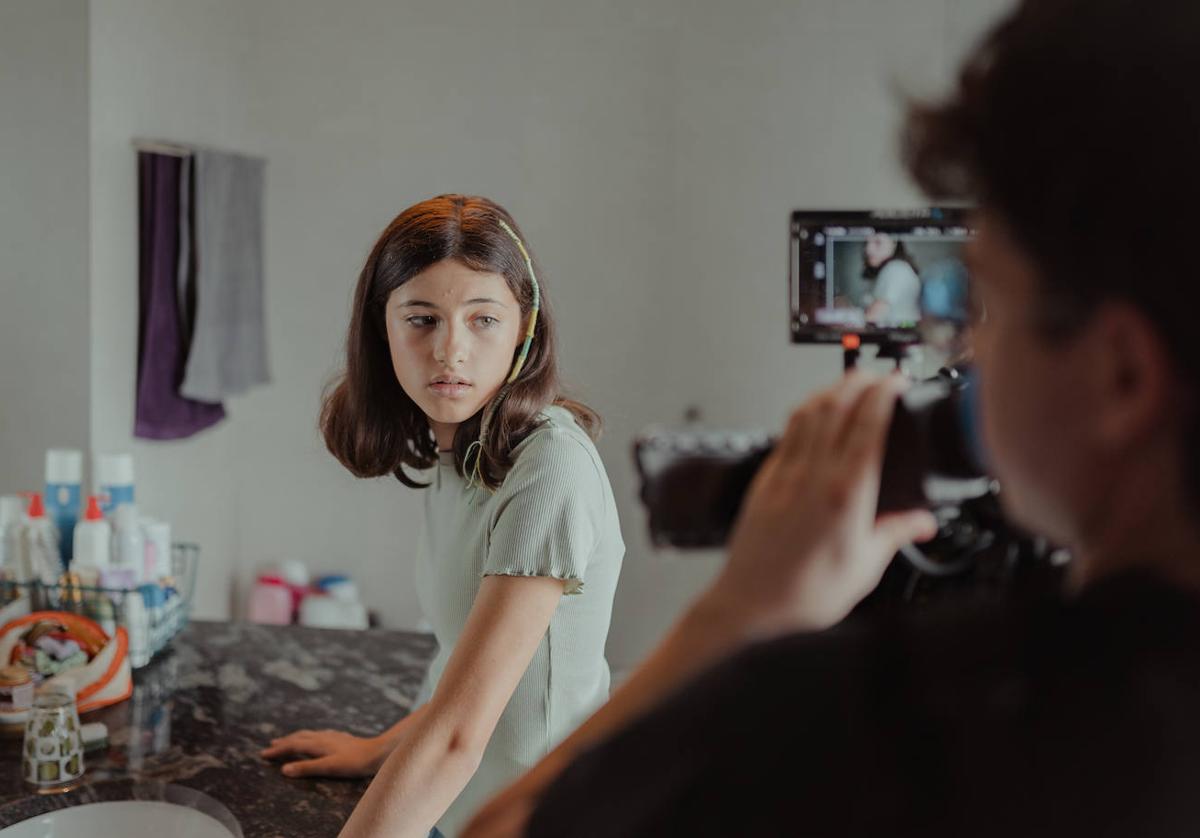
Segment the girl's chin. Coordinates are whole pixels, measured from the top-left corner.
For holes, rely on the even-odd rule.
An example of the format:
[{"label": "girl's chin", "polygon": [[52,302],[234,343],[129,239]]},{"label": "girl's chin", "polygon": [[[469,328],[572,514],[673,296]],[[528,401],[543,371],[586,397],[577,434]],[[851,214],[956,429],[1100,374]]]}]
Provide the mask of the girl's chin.
[{"label": "girl's chin", "polygon": [[479,409],[482,405],[464,402],[447,403],[443,401],[438,403],[419,405],[430,421],[442,424],[459,424],[471,418]]}]

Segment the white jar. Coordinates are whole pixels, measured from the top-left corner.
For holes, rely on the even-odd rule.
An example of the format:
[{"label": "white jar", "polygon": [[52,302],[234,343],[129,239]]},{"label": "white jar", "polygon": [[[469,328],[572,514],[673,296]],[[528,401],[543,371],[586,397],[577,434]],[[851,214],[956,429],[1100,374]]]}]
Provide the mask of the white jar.
[{"label": "white jar", "polygon": [[142,581],[156,581],[174,575],[171,548],[171,528],[169,523],[151,518],[141,518],[141,527],[145,544],[145,567]]}]

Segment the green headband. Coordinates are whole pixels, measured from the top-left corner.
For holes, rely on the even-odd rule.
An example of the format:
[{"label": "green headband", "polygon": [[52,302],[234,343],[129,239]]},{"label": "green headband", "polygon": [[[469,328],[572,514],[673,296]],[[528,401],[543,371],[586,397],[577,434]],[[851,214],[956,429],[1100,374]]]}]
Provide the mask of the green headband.
[{"label": "green headband", "polygon": [[525,261],[533,289],[533,300],[531,313],[523,345],[509,377],[506,383],[511,384],[517,379],[526,361],[533,338],[540,307],[540,291],[534,270],[531,258],[522,241],[505,221],[500,219],[499,224],[514,241],[518,247]]}]

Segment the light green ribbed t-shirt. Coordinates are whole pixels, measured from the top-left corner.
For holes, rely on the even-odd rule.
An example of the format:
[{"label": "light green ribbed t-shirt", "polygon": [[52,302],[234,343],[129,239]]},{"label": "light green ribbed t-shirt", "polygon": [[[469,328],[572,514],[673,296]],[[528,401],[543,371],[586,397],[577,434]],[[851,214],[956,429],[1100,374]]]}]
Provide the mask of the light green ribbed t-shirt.
[{"label": "light green ribbed t-shirt", "polygon": [[439,646],[417,703],[429,700],[460,635],[484,575],[549,576],[566,580],[564,592],[546,632],[500,718],[475,775],[437,825],[448,838],[454,838],[486,800],[532,766],[608,698],[610,673],[604,654],[616,585],[624,552],[617,511],[608,478],[593,443],[565,408],[551,405],[543,413],[545,422],[514,450],[515,464],[494,494],[482,488],[469,488],[455,469],[451,454],[442,454],[439,465],[424,475],[431,485],[425,491],[425,521],[417,553],[417,590],[419,603],[432,624]]}]

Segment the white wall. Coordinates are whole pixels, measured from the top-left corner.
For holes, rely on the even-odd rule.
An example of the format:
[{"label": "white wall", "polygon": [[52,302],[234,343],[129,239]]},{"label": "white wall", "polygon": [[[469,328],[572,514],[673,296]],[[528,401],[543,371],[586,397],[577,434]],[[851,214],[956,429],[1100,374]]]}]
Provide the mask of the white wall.
[{"label": "white wall", "polygon": [[166,137],[253,151],[251,126],[253,103],[248,94],[248,57],[253,48],[245,5],[237,0],[162,3],[151,0],[92,0],[90,30],[91,56],[91,185],[91,434],[96,451],[130,451],[134,455],[139,506],[174,523],[174,536],[201,543],[204,567],[199,579],[195,613],[203,618],[229,615],[229,580],[240,565],[237,541],[241,515],[236,500],[241,475],[235,457],[234,439],[239,430],[239,405],[227,405],[228,420],[184,442],[133,440],[137,340],[137,176],[133,137]]},{"label": "white wall", "polygon": [[[919,203],[894,160],[898,107],[893,81],[921,90],[944,83],[957,55],[1002,0],[751,0],[737,5],[688,2],[581,4],[556,2],[404,4],[374,0],[159,1],[96,0],[91,7],[91,432],[97,448],[134,450],[141,494],[152,510],[174,520],[178,535],[202,542],[206,566],[196,609],[203,617],[229,614],[229,578],[249,579],[258,563],[299,557],[317,569],[351,570],[388,626],[415,626],[419,616],[409,580],[421,498],[390,480],[353,480],[325,453],[315,429],[320,389],[337,367],[354,279],[376,234],[405,205],[443,191],[489,194],[515,212],[539,256],[561,325],[565,377],[608,421],[600,446],[619,500],[629,550],[614,617],[609,654],[619,667],[637,660],[716,567],[720,556],[653,555],[646,542],[630,457],[631,436],[652,421],[678,421],[686,405],[699,405],[711,424],[777,427],[797,398],[837,376],[838,352],[787,345],[785,303],[787,211],[799,206],[883,206]],[[227,404],[229,421],[184,443],[136,443],[131,440],[136,297],[135,170],[130,138],[140,135],[195,141],[267,156],[267,309],[273,384]]]},{"label": "white wall", "polygon": [[86,0],[50,0],[32,3],[0,4],[0,493],[40,489],[44,479],[44,449],[55,446],[85,448],[89,445],[88,310],[88,13]]}]

